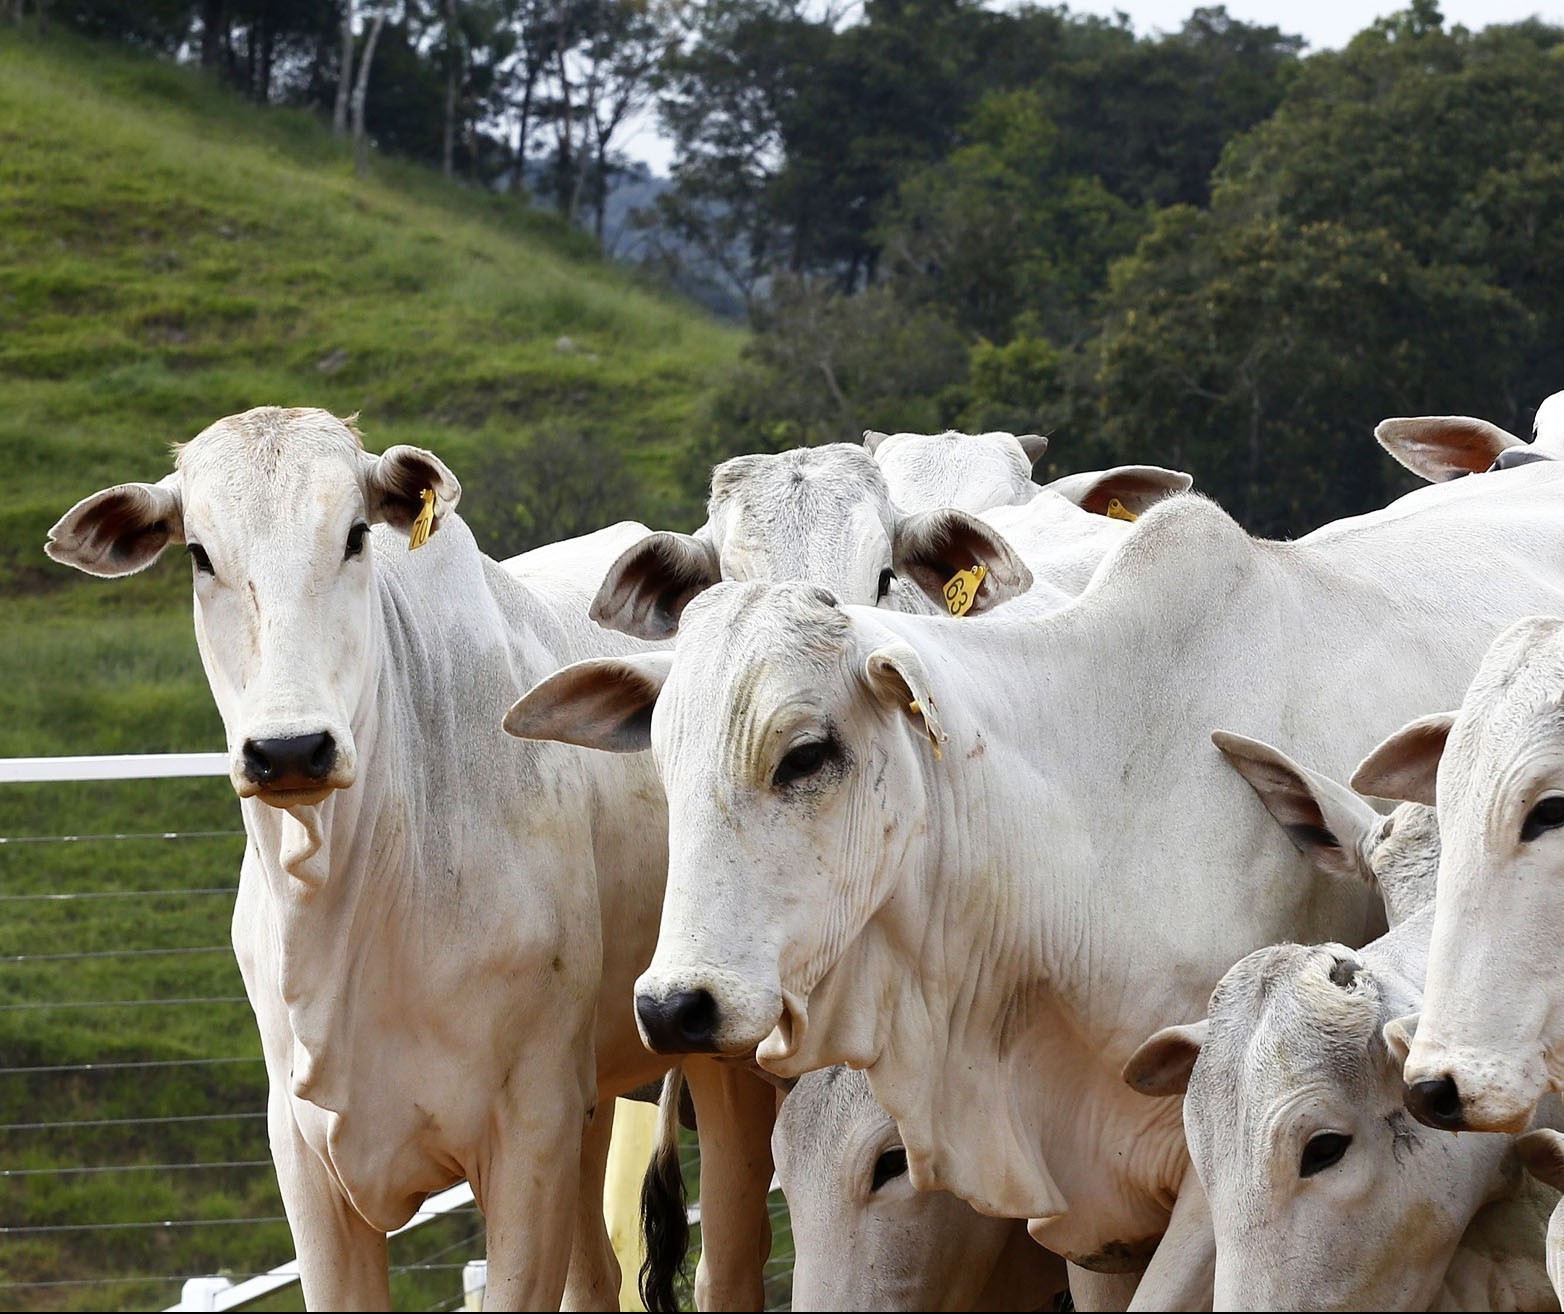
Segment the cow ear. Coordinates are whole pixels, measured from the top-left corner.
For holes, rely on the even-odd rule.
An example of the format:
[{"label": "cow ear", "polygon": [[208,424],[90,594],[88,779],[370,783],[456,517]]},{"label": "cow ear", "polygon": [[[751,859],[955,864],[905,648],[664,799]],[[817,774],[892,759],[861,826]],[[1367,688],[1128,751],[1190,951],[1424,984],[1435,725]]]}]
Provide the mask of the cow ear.
[{"label": "cow ear", "polygon": [[986,570],[968,614],[985,612],[1028,591],[1033,585],[1033,574],[1012,547],[996,530],[971,514],[950,507],[900,517],[895,527],[891,562],[897,574],[911,581],[943,609],[947,606],[943,590],[959,572],[981,564]]},{"label": "cow ear", "polygon": [[79,502],[52,526],[44,550],[51,559],[94,575],[117,578],[149,567],[168,544],[184,542],[180,477],[176,471],[156,484],[128,483],[102,490]]},{"label": "cow ear", "polygon": [[1183,1094],[1187,1089],[1191,1073],[1206,1038],[1210,1021],[1204,1019],[1193,1024],[1167,1027],[1157,1032],[1139,1047],[1126,1063],[1121,1074],[1124,1081],[1141,1094],[1156,1097]]},{"label": "cow ear", "polygon": [[1384,740],[1362,760],[1351,777],[1350,784],[1361,793],[1380,798],[1412,801],[1432,806],[1436,805],[1436,784],[1438,767],[1456,712],[1447,712],[1418,718]]},{"label": "cow ear", "polygon": [[875,453],[879,447],[890,435],[883,432],[865,429],[862,436],[862,444],[871,454]]},{"label": "cow ear", "polygon": [[1219,729],[1210,736],[1232,767],[1244,778],[1293,843],[1318,870],[1328,875],[1374,881],[1366,856],[1366,843],[1385,820],[1364,799],[1326,776],[1307,770],[1272,745]]},{"label": "cow ear", "polygon": [[608,570],[588,612],[599,625],[644,639],[667,639],[676,634],[683,609],[694,597],[721,580],[716,551],[711,541],[691,535],[655,531],[622,553]]},{"label": "cow ear", "polygon": [[1022,434],[1015,436],[1029,462],[1035,466],[1046,454],[1049,442],[1048,436],[1035,434]]},{"label": "cow ear", "polygon": [[1186,473],[1153,466],[1130,465],[1075,474],[1047,483],[1044,487],[1061,495],[1093,514],[1108,515],[1112,503],[1117,501],[1121,509],[1137,517],[1157,502],[1172,494],[1187,491],[1192,485],[1192,476]]},{"label": "cow ear", "polygon": [[1402,465],[1430,482],[1443,482],[1461,475],[1487,471],[1504,450],[1524,444],[1522,439],[1485,420],[1460,415],[1386,418],[1375,427],[1374,436],[1383,448]]},{"label": "cow ear", "polygon": [[503,720],[504,730],[519,738],[556,741],[613,752],[634,752],[649,748],[651,715],[674,658],[670,651],[623,659],[592,659],[571,664],[535,685],[510,708]]},{"label": "cow ear", "polygon": [[461,495],[460,482],[440,459],[427,450],[407,445],[395,445],[378,457],[366,454],[365,487],[368,519],[373,523],[381,521],[406,534],[425,507],[424,490],[434,493],[429,534],[437,533],[447,513],[455,509]]},{"label": "cow ear", "polygon": [[865,662],[865,673],[871,687],[881,701],[916,720],[932,742],[937,760],[941,755],[941,745],[948,739],[937,720],[937,706],[929,685],[926,669],[916,651],[906,642],[895,641],[870,653]]},{"label": "cow ear", "polygon": [[1381,1032],[1383,1041],[1394,1063],[1399,1067],[1404,1067],[1418,1026],[1419,1014],[1409,1014],[1391,1020],[1384,1024]]},{"label": "cow ear", "polygon": [[1540,1181],[1556,1190],[1564,1191],[1564,1134],[1551,1128],[1542,1128],[1527,1132],[1515,1139],[1514,1146],[1517,1154],[1528,1172]]}]

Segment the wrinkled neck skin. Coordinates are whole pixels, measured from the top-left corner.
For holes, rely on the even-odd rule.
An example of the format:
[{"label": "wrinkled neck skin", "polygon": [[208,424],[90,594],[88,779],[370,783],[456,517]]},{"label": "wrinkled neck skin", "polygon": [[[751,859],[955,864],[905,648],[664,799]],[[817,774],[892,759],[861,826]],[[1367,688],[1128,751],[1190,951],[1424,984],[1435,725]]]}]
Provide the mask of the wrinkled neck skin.
[{"label": "wrinkled neck skin", "polygon": [[[1109,910],[1054,900],[1035,878],[1034,853],[1046,850],[1064,870],[1091,871],[1098,860],[1082,827],[1065,824],[1068,806],[1035,763],[1003,749],[990,754],[991,727],[1009,727],[1016,714],[1000,685],[982,686],[984,638],[976,636],[973,622],[936,624],[978,638],[975,652],[924,646],[933,689],[967,692],[938,696],[947,741],[935,762],[913,720],[898,716],[889,732],[909,741],[898,747],[926,764],[926,842],[909,846],[890,895],[847,949],[817,981],[783,978],[785,987],[806,993],[808,1022],[800,1046],[779,1063],[760,1050],[763,1062],[787,1076],[841,1061],[866,1070],[875,1097],[901,1128],[915,1187],[950,1191],[982,1212],[1010,1218],[1052,1218],[1045,1244],[1076,1262],[1110,1271],[1137,1266],[1156,1244],[1187,1163],[1177,1101],[1149,1101],[1127,1087],[1118,1074],[1136,1032],[1122,1017],[1146,992],[1145,983],[1092,980],[1091,931]],[[1101,1155],[1103,1145],[1134,1145],[1129,1155]],[[1122,1046],[1102,1046],[1095,1037],[1122,1034]]]}]

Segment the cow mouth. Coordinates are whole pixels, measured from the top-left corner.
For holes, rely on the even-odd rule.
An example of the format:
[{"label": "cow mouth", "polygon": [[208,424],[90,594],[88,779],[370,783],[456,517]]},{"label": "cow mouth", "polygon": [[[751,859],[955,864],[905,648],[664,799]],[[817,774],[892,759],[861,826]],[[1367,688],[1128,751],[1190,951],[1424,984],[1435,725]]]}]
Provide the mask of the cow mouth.
[{"label": "cow mouth", "polygon": [[757,1061],[780,1076],[791,1077],[800,1074],[785,1069],[785,1065],[796,1056],[804,1043],[808,1028],[807,1001],[785,988],[782,992],[782,1007],[780,1015],[772,1030],[756,1048]]},{"label": "cow mouth", "polygon": [[332,783],[314,782],[308,784],[296,785],[290,782],[270,783],[262,786],[246,780],[238,792],[241,798],[254,798],[274,808],[285,810],[296,807],[317,805],[325,800],[341,786]]}]

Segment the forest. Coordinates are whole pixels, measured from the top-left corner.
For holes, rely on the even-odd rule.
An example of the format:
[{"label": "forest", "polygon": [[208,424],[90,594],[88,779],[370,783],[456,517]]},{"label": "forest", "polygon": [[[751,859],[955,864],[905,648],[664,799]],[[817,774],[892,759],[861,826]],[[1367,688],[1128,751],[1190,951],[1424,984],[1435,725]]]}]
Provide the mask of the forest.
[{"label": "forest", "polygon": [[1473,32],[1444,22],[1435,0],[1422,0],[1362,30],[1343,50],[1308,53],[1299,37],[1197,7],[1177,32],[1138,37],[1128,25],[1050,6],[991,7],[972,0],[867,0],[850,8],[777,0],[40,0],[33,18],[198,64],[257,103],[311,107],[377,151],[424,161],[477,188],[525,193],[601,237],[608,195],[634,167],[620,145],[634,117],[655,114],[674,150],[668,187],[640,212],[642,262],[679,286],[715,285],[745,310],[749,332],[740,360],[715,391],[692,437],[692,471],[731,453],[858,438],[862,430],[1004,429],[1050,433],[1059,471],[1133,459],[1183,468],[1256,533],[1283,537],[1380,504],[1406,486],[1371,440],[1374,423],[1392,414],[1471,413],[1524,433],[1536,406],[1564,377],[1564,29],[1535,20]]}]

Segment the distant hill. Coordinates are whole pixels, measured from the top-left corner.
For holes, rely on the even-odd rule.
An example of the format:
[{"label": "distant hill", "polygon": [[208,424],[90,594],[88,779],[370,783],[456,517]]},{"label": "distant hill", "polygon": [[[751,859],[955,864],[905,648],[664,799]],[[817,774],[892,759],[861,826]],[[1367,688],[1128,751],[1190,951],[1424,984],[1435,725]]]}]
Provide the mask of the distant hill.
[{"label": "distant hill", "polygon": [[[308,113],[254,107],[184,68],[52,34],[43,43],[0,26],[0,449],[8,458],[0,515],[0,591],[10,631],[0,663],[0,754],[212,747],[213,718],[189,633],[187,571],[168,564],[110,587],[49,563],[41,550],[48,526],[77,499],[114,481],[159,478],[168,468],[167,449],[221,416],[261,404],[310,404],[358,415],[369,447],[409,441],[437,450],[466,482],[463,511],[496,556],[627,515],[683,529],[700,520],[705,474],[685,459],[706,389],[737,353],[739,332],[602,258],[551,215],[393,161],[376,160],[370,179],[355,179],[349,149]],[[137,626],[166,614],[182,663],[204,727],[195,743],[188,714],[137,728],[107,726],[86,715],[47,715],[56,698],[37,684],[87,631],[100,643],[113,615],[134,614]],[[552,503],[540,497],[528,471],[542,467],[579,480]],[[27,687],[21,706],[7,705],[12,660]],[[114,678],[135,679],[132,649]]]}]

